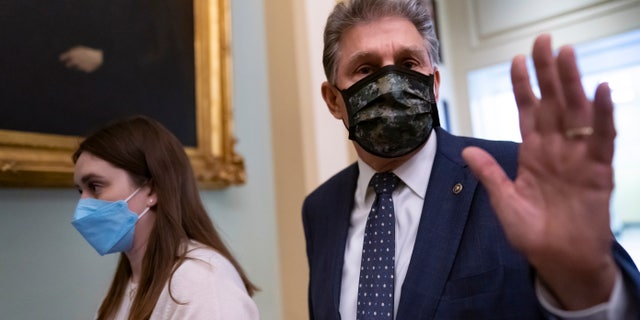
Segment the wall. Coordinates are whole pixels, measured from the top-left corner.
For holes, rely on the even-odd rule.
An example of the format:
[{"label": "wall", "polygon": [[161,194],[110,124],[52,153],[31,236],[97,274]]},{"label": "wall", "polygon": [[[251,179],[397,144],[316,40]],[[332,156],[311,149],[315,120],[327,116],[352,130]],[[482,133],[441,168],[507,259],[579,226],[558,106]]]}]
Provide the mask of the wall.
[{"label": "wall", "polygon": [[276,190],[276,206],[278,230],[278,247],[280,251],[280,268],[283,302],[283,319],[296,320],[307,318],[307,293],[308,273],[301,214],[302,201],[311,190],[354,159],[349,152],[350,148],[344,127],[340,121],[334,119],[328,111],[320,94],[320,85],[324,79],[321,57],[324,22],[333,4],[333,0],[270,0],[265,12],[268,64],[269,94],[271,109],[271,124],[273,140],[274,171]]},{"label": "wall", "polygon": [[[0,189],[0,307],[2,319],[86,319],[91,318],[107,288],[117,257],[113,255],[101,257],[92,249],[69,223],[79,194],[73,189]],[[237,151],[246,159],[247,184],[221,191],[203,191],[202,196],[206,206],[228,244],[253,281],[263,290],[255,296],[263,320],[282,319],[280,280],[275,218],[274,185],[269,101],[267,89],[265,42],[262,0],[231,0],[232,17],[234,81],[233,93],[236,136],[238,140]]]},{"label": "wall", "polygon": [[453,94],[449,98],[452,108],[454,133],[465,135],[472,135],[471,116],[469,111],[467,73],[473,70],[509,61],[516,55],[521,54],[529,55],[535,38],[538,34],[547,33],[552,35],[554,48],[569,44],[578,44],[629,31],[640,27],[640,0],[573,0],[557,1],[553,0],[521,1],[499,0],[449,0],[438,1],[443,57],[448,73],[441,73],[446,85],[453,85]]}]

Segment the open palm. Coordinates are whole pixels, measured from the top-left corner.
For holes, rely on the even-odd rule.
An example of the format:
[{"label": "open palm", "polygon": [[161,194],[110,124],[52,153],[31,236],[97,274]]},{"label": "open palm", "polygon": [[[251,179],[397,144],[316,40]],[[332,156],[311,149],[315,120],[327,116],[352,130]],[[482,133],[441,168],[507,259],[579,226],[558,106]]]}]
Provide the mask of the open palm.
[{"label": "open palm", "polygon": [[491,156],[483,150],[473,147],[465,149],[463,156],[490,194],[492,204],[512,245],[524,253],[542,281],[555,295],[566,309],[585,308],[607,300],[612,289],[617,269],[610,252],[613,239],[609,222],[609,206],[613,185],[612,163],[615,132],[610,91],[606,83],[598,86],[593,102],[586,99],[572,47],[562,47],[556,57],[552,52],[550,35],[542,35],[536,39],[532,53],[541,94],[539,99],[532,92],[524,56],[519,56],[513,59],[511,74],[514,94],[518,107],[523,142],[520,147],[518,176],[515,181],[510,180]]}]

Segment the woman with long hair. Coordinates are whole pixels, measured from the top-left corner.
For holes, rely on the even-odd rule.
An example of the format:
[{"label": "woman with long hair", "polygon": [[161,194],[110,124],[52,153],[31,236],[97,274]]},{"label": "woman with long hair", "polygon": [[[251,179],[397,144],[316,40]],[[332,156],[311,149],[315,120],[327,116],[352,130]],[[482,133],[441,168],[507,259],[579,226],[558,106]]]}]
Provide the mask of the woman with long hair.
[{"label": "woman with long hair", "polygon": [[191,166],[183,147],[175,136],[158,122],[148,117],[137,116],[105,126],[85,139],[73,155],[75,165],[74,182],[82,195],[71,223],[101,255],[120,252],[120,258],[110,287],[97,313],[96,319],[259,319],[258,310],[251,297],[256,290],[221,239],[202,203]]}]

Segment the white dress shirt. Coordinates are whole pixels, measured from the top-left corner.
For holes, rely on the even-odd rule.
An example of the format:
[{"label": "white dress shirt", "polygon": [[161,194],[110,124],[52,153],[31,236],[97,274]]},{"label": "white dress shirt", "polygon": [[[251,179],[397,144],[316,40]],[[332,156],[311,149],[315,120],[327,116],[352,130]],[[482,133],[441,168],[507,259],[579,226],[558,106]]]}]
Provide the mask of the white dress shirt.
[{"label": "white dress shirt", "polygon": [[[395,277],[396,281],[394,287],[394,320],[397,313],[402,286],[407,272],[414,246],[424,203],[424,196],[428,187],[429,180],[436,153],[437,141],[435,130],[430,136],[424,147],[405,163],[393,171],[402,181],[394,191],[392,195],[396,219],[395,228]],[[354,207],[351,213],[350,222],[345,251],[339,309],[342,319],[356,319],[358,286],[365,226],[368,215],[375,198],[375,192],[368,186],[372,176],[377,172],[362,160],[358,159],[359,174],[354,199]],[[622,278],[618,275],[610,301],[585,310],[575,311],[564,311],[558,308],[556,303],[544,287],[537,280],[535,285],[537,296],[544,308],[555,315],[565,319],[609,319],[610,316],[623,314],[629,307],[629,297]]]},{"label": "white dress shirt", "polygon": [[[436,136],[434,131],[423,148],[403,165],[393,171],[402,181],[394,191],[392,195],[396,220],[395,227],[395,277],[396,281],[394,287],[394,319],[400,298],[401,285],[404,281],[411,257],[421,216],[424,200],[436,151]],[[372,177],[376,172],[359,158],[358,162],[359,172],[356,190],[354,196],[354,206],[351,216],[345,252],[340,300],[340,313],[343,319],[356,319],[357,307],[357,297],[365,224],[375,198],[375,192],[368,185]]]}]

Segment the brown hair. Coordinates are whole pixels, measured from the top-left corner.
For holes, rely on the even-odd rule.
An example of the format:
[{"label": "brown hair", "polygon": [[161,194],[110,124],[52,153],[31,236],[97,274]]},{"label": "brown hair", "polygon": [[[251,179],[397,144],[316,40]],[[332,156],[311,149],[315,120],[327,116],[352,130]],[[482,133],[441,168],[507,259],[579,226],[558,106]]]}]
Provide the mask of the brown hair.
[{"label": "brown hair", "polygon": [[[164,286],[169,281],[175,269],[186,260],[187,249],[184,244],[190,239],[197,241],[214,249],[228,259],[239,273],[249,294],[252,295],[258,289],[249,280],[220,237],[207,213],[201,200],[192,168],[182,145],[174,135],[158,122],[145,116],[136,116],[108,125],[89,136],[83,141],[73,155],[74,164],[82,152],[88,152],[128,172],[134,182],[139,186],[148,182],[160,201],[154,206],[156,217],[142,264],[142,272],[136,295],[130,311],[129,319],[149,319]],[[132,271],[128,259],[121,254],[110,288],[98,311],[98,319],[107,319],[113,317],[120,304]]]}]

